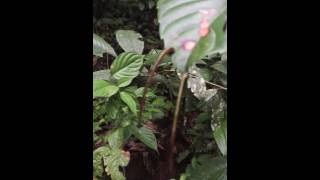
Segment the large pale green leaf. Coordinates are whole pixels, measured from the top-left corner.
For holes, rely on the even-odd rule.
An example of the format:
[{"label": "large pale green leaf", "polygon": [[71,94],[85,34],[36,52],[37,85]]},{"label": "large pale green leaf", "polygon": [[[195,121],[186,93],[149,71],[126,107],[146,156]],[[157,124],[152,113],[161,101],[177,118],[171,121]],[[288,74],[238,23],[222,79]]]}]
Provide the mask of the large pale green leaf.
[{"label": "large pale green leaf", "polygon": [[110,70],[113,77],[118,80],[124,78],[132,79],[136,77],[139,73],[139,71],[143,63],[143,56],[138,54],[129,52],[125,52],[125,53],[120,54],[114,61],[111,66]]},{"label": "large pale green leaf", "polygon": [[111,45],[107,43],[104,39],[97,35],[93,33],[93,55],[101,57],[103,57],[103,54],[106,53],[107,53],[115,57],[117,56],[117,55],[114,50],[111,46]]},{"label": "large pale green leaf", "polygon": [[157,140],[154,134],[151,129],[144,127],[142,127],[138,129],[136,126],[132,125],[133,126],[130,126],[132,134],[138,139],[145,144],[145,145],[154,150],[157,150]]},{"label": "large pale green leaf", "polygon": [[214,158],[210,155],[201,155],[200,157],[196,158],[193,159],[191,165],[190,163],[186,169],[186,171],[180,178],[180,180],[227,180],[227,158],[225,157],[220,157]]},{"label": "large pale green leaf", "polygon": [[199,60],[214,48],[216,35],[210,27],[215,20],[226,8],[227,0],[159,0],[157,5],[158,11],[158,17],[160,25],[160,35],[163,40],[164,38],[165,47],[167,48],[171,47],[175,48],[175,52],[172,57],[172,61],[180,71],[186,71],[188,66],[192,65],[195,61]]},{"label": "large pale green leaf", "polygon": [[137,113],[136,103],[132,96],[128,93],[123,91],[124,92],[120,92],[120,96],[122,100],[122,101],[126,103],[131,111],[136,115]]},{"label": "large pale green leaf", "polygon": [[118,42],[122,49],[126,52],[134,52],[140,54],[142,54],[144,46],[144,42],[138,39],[142,38],[141,34],[131,30],[119,30],[117,31],[116,32],[116,38]]},{"label": "large pale green leaf", "polygon": [[110,97],[118,92],[119,89],[120,88],[107,81],[103,80],[94,80],[93,83],[93,97]]},{"label": "large pale green leaf", "polygon": [[101,71],[97,71],[93,72],[93,80],[110,80],[111,76],[110,74],[110,70],[99,70]]},{"label": "large pale green leaf", "polygon": [[225,120],[221,125],[216,128],[214,132],[214,137],[217,144],[220,150],[223,155],[227,155],[227,123]]}]

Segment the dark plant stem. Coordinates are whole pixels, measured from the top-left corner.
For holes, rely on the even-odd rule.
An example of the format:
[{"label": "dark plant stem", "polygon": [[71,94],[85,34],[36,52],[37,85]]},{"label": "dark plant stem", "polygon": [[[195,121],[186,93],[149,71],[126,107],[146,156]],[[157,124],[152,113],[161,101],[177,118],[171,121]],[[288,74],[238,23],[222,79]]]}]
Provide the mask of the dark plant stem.
[{"label": "dark plant stem", "polygon": [[154,64],[151,68],[148,78],[145,85],[144,90],[143,96],[140,102],[140,110],[138,119],[140,123],[142,119],[143,110],[144,112],[144,107],[147,91],[151,83],[153,77],[158,66],[162,61],[166,55],[169,55],[173,53],[174,52],[174,48],[168,48],[161,52],[161,53],[158,58]]},{"label": "dark plant stem", "polygon": [[188,75],[187,73],[183,73],[182,75],[181,73],[181,79],[179,87],[178,97],[177,98],[175,112],[172,126],[170,142],[170,149],[171,147],[169,158],[169,170],[171,171],[170,173],[171,177],[174,173],[172,173],[173,167],[174,158],[174,154],[176,150],[175,141],[177,124],[180,110],[180,106],[184,88],[185,83],[186,79],[187,81]]}]

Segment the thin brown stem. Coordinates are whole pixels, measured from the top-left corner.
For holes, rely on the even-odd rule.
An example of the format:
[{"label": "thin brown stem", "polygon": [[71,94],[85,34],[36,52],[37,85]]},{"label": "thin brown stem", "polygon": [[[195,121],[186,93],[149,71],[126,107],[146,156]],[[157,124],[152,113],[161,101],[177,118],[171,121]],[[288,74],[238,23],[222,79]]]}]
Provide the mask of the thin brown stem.
[{"label": "thin brown stem", "polygon": [[186,79],[187,81],[188,75],[187,73],[183,73],[181,76],[180,87],[179,85],[179,90],[176,103],[175,112],[173,122],[171,134],[171,137],[170,144],[173,145],[175,144],[175,138],[177,123],[179,115],[181,101],[183,93],[184,86],[185,84]]},{"label": "thin brown stem", "polygon": [[175,144],[176,132],[177,124],[180,110],[180,106],[184,88],[185,83],[188,77],[188,73],[184,73],[182,74],[181,75],[181,79],[179,87],[178,97],[177,98],[175,112],[172,126],[170,142],[170,149],[171,147],[169,158],[169,168],[171,176],[174,174],[173,172],[174,154],[176,150]]}]

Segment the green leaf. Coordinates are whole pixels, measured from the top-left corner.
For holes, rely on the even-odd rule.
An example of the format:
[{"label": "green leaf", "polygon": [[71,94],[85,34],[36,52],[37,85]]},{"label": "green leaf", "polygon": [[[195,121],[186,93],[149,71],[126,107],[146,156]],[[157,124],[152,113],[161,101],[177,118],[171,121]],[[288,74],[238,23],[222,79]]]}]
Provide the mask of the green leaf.
[{"label": "green leaf", "polygon": [[139,73],[139,71],[143,63],[143,57],[144,56],[129,52],[125,52],[125,53],[120,54],[114,61],[111,66],[110,70],[111,74],[114,78],[118,80],[124,78],[132,79],[136,77]]},{"label": "green leaf", "polygon": [[111,76],[110,74],[110,70],[99,70],[101,71],[97,71],[93,72],[93,80],[110,80]]},{"label": "green leaf", "polygon": [[[153,65],[156,61],[160,55],[162,51],[162,50],[157,49],[153,49],[144,57],[146,61],[145,62],[144,64],[147,65]],[[170,63],[171,58],[169,57],[171,56],[165,56],[161,63],[160,62],[159,67],[164,65]]]},{"label": "green leaf", "polygon": [[213,79],[213,75],[212,70],[210,70],[207,68],[201,68],[200,67],[199,72],[203,78],[203,79],[207,81],[211,81]]},{"label": "green leaf", "polygon": [[109,154],[110,149],[108,147],[102,146],[104,147],[100,147],[93,151],[93,161],[94,175],[97,176],[102,176],[103,172],[104,172],[103,165],[103,156],[107,154]]},{"label": "green leaf", "polygon": [[214,158],[210,155],[201,155],[200,157],[196,158],[193,159],[191,165],[190,163],[186,169],[186,171],[180,178],[180,180],[227,180],[227,159],[226,157],[222,157]]},{"label": "green leaf", "polygon": [[223,73],[223,74],[227,74],[227,67],[226,62],[223,61],[219,61],[217,62],[213,65],[210,67],[212,67],[216,70]]},{"label": "green leaf", "polygon": [[221,152],[224,156],[227,155],[227,122],[225,121],[223,122],[222,122],[221,126],[219,126],[215,129],[214,133],[214,137],[217,144]]},{"label": "green leaf", "polygon": [[203,123],[207,121],[210,121],[211,119],[210,113],[209,115],[207,112],[202,112],[204,113],[200,113],[197,117],[195,121],[197,123]]},{"label": "green leaf", "polygon": [[117,82],[117,86],[120,87],[125,87],[131,84],[131,83],[133,79],[131,78],[126,77],[119,79]]},{"label": "green leaf", "polygon": [[107,53],[115,57],[117,56],[117,55],[114,50],[111,46],[111,45],[107,43],[104,39],[97,35],[93,33],[93,55],[101,57],[103,57],[103,54],[106,53]]},{"label": "green leaf", "polygon": [[215,19],[226,9],[227,0],[186,0],[182,1],[172,0],[159,0],[157,4],[158,12],[158,17],[160,25],[160,37],[164,40],[165,48],[173,47],[176,51],[172,56],[172,60],[179,70],[185,72],[189,66],[207,54],[209,50],[213,49],[216,36],[212,29],[210,28]]},{"label": "green leaf", "polygon": [[142,54],[144,46],[144,42],[138,39],[142,38],[141,34],[131,30],[119,30],[117,31],[116,32],[116,38],[118,42],[122,49],[126,52],[134,52],[140,54]]},{"label": "green leaf", "polygon": [[212,26],[214,31],[216,35],[215,41],[215,45],[214,49],[211,50],[211,52],[209,52],[210,56],[215,55],[213,54],[219,53],[221,54],[226,52],[227,48],[227,31],[224,31],[223,29],[226,22],[226,15],[227,11],[224,11],[214,22]]},{"label": "green leaf", "polygon": [[136,115],[137,115],[136,103],[132,96],[128,93],[126,92],[120,92],[120,96],[123,102],[125,102],[133,113]]},{"label": "green leaf", "polygon": [[123,128],[118,128],[120,129],[117,129],[113,132],[108,135],[107,138],[109,144],[111,148],[121,148],[122,144],[123,146],[124,140],[124,133]]},{"label": "green leaf", "polygon": [[123,127],[124,128],[119,128],[114,131],[107,136],[107,140],[111,148],[121,148],[123,145],[131,135],[131,130],[130,132],[129,128]]},{"label": "green leaf", "polygon": [[210,28],[210,30],[207,36],[200,39],[198,43],[196,45],[191,54],[187,63],[187,66],[191,66],[192,65],[196,62],[203,58],[212,51],[215,47],[215,42],[216,36],[214,31]]},{"label": "green leaf", "polygon": [[122,104],[120,99],[118,98],[112,98],[108,100],[104,109],[108,112],[107,113],[108,118],[112,119],[116,119],[120,111],[121,105]]},{"label": "green leaf", "polygon": [[118,87],[107,81],[103,80],[94,80],[93,83],[93,97],[110,97],[117,93],[119,89]]},{"label": "green leaf", "polygon": [[226,20],[226,11],[224,11],[214,22],[213,24],[213,28],[216,35],[215,50],[220,49],[224,47],[226,41],[225,40],[225,35],[226,37],[224,30],[223,30]]},{"label": "green leaf", "polygon": [[143,127],[142,126],[139,130],[136,126],[132,125],[131,128],[132,134],[138,139],[142,142],[148,147],[154,150],[157,150],[157,140],[153,132],[149,128]]},{"label": "green leaf", "polygon": [[113,148],[111,148],[104,146],[95,150],[93,154],[93,163],[95,175],[97,175],[101,176],[102,174],[101,170],[102,164],[102,162],[105,167],[105,171],[109,177],[110,175],[112,180],[125,180],[125,178],[123,174],[119,171],[119,167],[124,167],[128,165],[129,161],[129,159],[122,153],[121,149]]},{"label": "green leaf", "polygon": [[129,161],[130,160],[126,158],[120,149],[118,149],[112,148],[109,154],[105,156],[104,155],[104,160],[105,170],[108,175],[110,175],[112,180],[124,180],[126,179],[123,174],[119,171],[119,166],[122,167],[124,167],[128,165]]},{"label": "green leaf", "polygon": [[144,89],[144,87],[139,87],[141,88],[138,88],[135,92],[136,97],[143,97]]}]

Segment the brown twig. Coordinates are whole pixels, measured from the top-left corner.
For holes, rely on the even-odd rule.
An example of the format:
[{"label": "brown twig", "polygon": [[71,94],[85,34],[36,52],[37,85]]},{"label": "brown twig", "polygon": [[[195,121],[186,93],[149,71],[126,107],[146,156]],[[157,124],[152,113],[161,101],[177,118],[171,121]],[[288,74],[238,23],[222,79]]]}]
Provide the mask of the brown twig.
[{"label": "brown twig", "polygon": [[[172,126],[170,142],[170,147],[171,149],[169,157],[169,167],[170,171],[173,170],[174,155],[176,147],[175,146],[176,131],[179,114],[180,110],[180,106],[183,93],[185,83],[188,77],[188,73],[183,73],[182,75],[181,73],[181,78],[178,95],[177,99],[176,104],[175,112]],[[170,174],[172,175],[173,173],[171,172]]]}]

